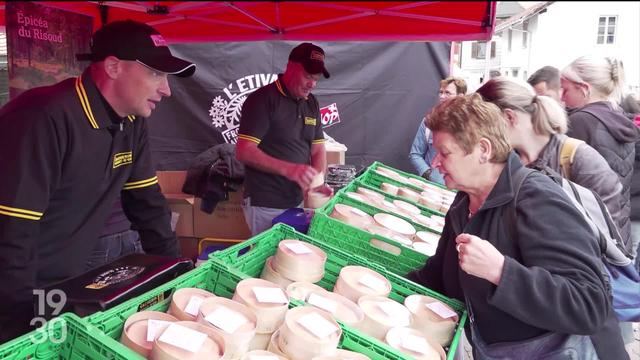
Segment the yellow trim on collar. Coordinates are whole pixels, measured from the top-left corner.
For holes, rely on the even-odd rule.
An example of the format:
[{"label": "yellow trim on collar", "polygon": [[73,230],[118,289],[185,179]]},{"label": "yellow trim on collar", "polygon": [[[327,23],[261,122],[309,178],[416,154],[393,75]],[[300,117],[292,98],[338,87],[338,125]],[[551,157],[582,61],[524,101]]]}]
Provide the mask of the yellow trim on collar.
[{"label": "yellow trim on collar", "polygon": [[286,93],[285,93],[279,80],[280,79],[276,79],[275,84],[276,82],[276,86],[278,90],[283,96],[287,97]]},{"label": "yellow trim on collar", "polygon": [[[284,91],[282,86],[279,80],[280,79],[276,79],[275,83],[278,90],[283,96],[288,97],[288,96]],[[308,100],[308,97],[304,97],[304,100]]]},{"label": "yellow trim on collar", "polygon": [[261,139],[247,135],[241,134],[240,135],[239,133],[238,138],[253,142],[260,145]]},{"label": "yellow trim on collar", "polygon": [[9,207],[0,205],[0,214],[15,217],[33,220],[40,220],[43,214],[43,213],[24,209]]},{"label": "yellow trim on collar", "polygon": [[82,83],[81,76],[77,76],[75,84],[75,88],[80,102],[85,114],[89,121],[91,126],[95,129],[99,129],[99,127],[92,112],[91,108],[86,92]]}]

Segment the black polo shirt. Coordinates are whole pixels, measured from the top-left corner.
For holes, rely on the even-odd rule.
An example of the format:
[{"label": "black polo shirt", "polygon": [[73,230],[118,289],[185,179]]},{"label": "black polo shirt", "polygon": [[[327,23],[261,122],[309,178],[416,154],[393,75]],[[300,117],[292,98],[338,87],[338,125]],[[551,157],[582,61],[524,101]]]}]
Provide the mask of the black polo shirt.
[{"label": "black polo shirt", "polygon": [[[258,148],[273,157],[290,162],[301,164],[311,164],[311,145],[324,143],[324,139],[318,103],[317,99],[311,93],[307,98],[299,99],[292,97],[284,85],[281,73],[276,81],[257,90],[249,95],[243,105],[238,138],[257,143]],[[251,206],[258,206],[284,209],[298,206],[302,200],[302,192],[297,184],[282,176],[261,171],[247,166],[245,180],[245,197],[251,196]]]},{"label": "black polo shirt", "polygon": [[103,99],[87,70],[81,77],[69,79],[51,86],[37,88],[27,91],[0,109],[0,232],[0,278],[4,282],[0,289],[0,317],[18,303],[25,305],[32,303],[32,290],[84,273],[87,258],[95,246],[116,198],[121,194],[123,207],[134,228],[140,231],[144,250],[154,254],[177,255],[177,243],[170,227],[170,213],[160,189],[151,161],[147,133],[146,119],[133,117],[119,118]]}]

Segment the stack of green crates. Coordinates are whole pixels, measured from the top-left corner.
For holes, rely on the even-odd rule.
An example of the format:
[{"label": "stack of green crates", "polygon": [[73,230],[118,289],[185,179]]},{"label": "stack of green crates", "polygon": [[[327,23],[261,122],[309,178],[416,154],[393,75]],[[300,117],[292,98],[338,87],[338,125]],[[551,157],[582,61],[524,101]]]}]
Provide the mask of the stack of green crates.
[{"label": "stack of green crates", "polygon": [[[382,193],[379,187],[384,182],[420,190],[411,184],[403,184],[374,172],[379,167],[387,167],[407,177],[421,178],[389,167],[376,161],[364,173],[342,190],[314,216],[310,229],[310,236],[299,233],[287,225],[279,224],[267,231],[244,242],[210,255],[210,260],[201,266],[165,284],[103,312],[98,312],[82,320],[70,312],[50,321],[44,327],[0,345],[0,359],[14,360],[31,359],[56,359],[111,360],[144,359],[139,355],[118,342],[126,319],[134,313],[145,310],[167,311],[173,294],[178,288],[193,287],[207,290],[219,296],[231,298],[239,281],[249,277],[259,277],[267,258],[275,254],[279,242],[284,239],[296,239],[308,242],[317,246],[328,254],[324,278],[317,284],[328,290],[332,289],[342,268],[348,265],[357,265],[371,268],[389,280],[392,285],[390,298],[402,304],[408,295],[421,294],[436,298],[450,306],[458,313],[460,319],[452,342],[447,349],[447,359],[451,360],[459,344],[462,331],[467,320],[467,314],[462,304],[407,280],[403,276],[410,271],[423,266],[428,257],[392,240],[376,236],[380,240],[399,247],[400,253],[396,255],[369,245],[371,234],[328,217],[334,206],[338,201],[358,208],[370,214],[384,211],[356,201],[343,195],[344,191],[354,191],[358,186]],[[409,359],[407,355],[359,331],[341,323],[343,334],[338,347],[365,354],[372,359]],[[416,203],[425,215],[433,214],[443,215]],[[436,232],[422,226],[413,224],[419,230]],[[302,302],[292,300],[290,306],[301,306]],[[386,194],[388,200],[405,199]]]},{"label": "stack of green crates", "polygon": [[[350,253],[359,255],[369,260],[382,265],[388,270],[402,276],[406,275],[409,271],[417,269],[423,266],[428,258],[425,254],[419,252],[396,241],[377,234],[372,234],[362,229],[353,226],[329,216],[336,204],[345,204],[359,209],[372,216],[377,213],[388,213],[408,221],[419,231],[437,232],[414,222],[405,216],[393,213],[356,200],[347,196],[343,192],[339,192],[326,204],[321,209],[317,209],[312,219],[308,232],[310,236]],[[381,241],[398,251],[390,252],[371,245],[372,238]]]},{"label": "stack of green crates", "polygon": [[[340,191],[345,192],[355,192],[359,188],[364,188],[375,192],[385,196],[385,199],[391,202],[394,200],[399,200],[407,202],[417,207],[421,210],[422,215],[428,216],[435,215],[443,217],[445,216],[445,214],[437,210],[432,209],[427,207],[423,204],[413,201],[405,197],[390,194],[373,185],[369,185],[366,181],[369,177],[362,177],[364,178],[356,179],[340,190]],[[389,181],[385,180],[384,182],[388,182],[393,180],[389,178]],[[382,177],[381,175],[375,174],[378,176]],[[396,181],[396,184],[400,184],[400,183]],[[405,185],[397,185],[400,186],[407,186]]]},{"label": "stack of green crates", "polygon": [[67,360],[96,360],[107,359],[114,360],[143,359],[139,355],[87,323],[73,314],[67,313],[49,321],[45,326],[8,342],[0,346],[0,359],[7,360],[23,360],[27,359],[38,360],[52,359]]},{"label": "stack of green crates", "polygon": [[[233,296],[236,286],[241,280],[250,277],[232,266],[214,258],[208,261],[197,268],[171,281],[148,292],[106,311],[97,313],[85,319],[106,335],[112,341],[119,339],[122,333],[124,324],[128,317],[140,311],[149,310],[165,312],[169,307],[173,293],[178,289],[189,287],[204,289],[218,296],[229,298]],[[381,348],[356,334],[343,328],[343,335],[340,341],[339,347],[344,349],[358,352],[362,349],[366,349],[374,354],[373,359],[402,359],[402,357],[394,356],[386,357],[387,349]],[[302,303],[294,300],[289,307],[302,305]],[[143,359],[138,354],[132,354],[130,359]],[[253,264],[251,257],[247,260]],[[101,357],[91,359],[102,359]]]},{"label": "stack of green crates", "polygon": [[447,190],[451,191],[444,186],[438,183],[429,181],[420,176],[402,171],[386,165],[380,162],[375,161],[360,176],[355,179],[359,181],[376,188],[380,188],[381,182],[387,182],[395,185],[409,188],[420,192],[424,190],[410,183],[403,183],[388,177],[378,174],[375,170],[383,168],[393,171],[404,177],[413,179]]},{"label": "stack of green crates", "polygon": [[[311,243],[321,248],[327,255],[324,278],[316,284],[328,290],[332,290],[342,268],[349,265],[363,266],[372,269],[389,280],[392,286],[389,298],[402,304],[407,296],[414,294],[420,294],[430,296],[439,300],[453,308],[458,314],[460,319],[452,342],[447,349],[447,359],[452,360],[460,339],[467,318],[467,314],[462,303],[444,296],[412,282],[386,269],[382,266],[361,257],[316,240],[299,232],[284,224],[278,224],[268,230],[246,241],[210,255],[212,261],[226,264],[230,268],[230,272],[238,271],[248,277],[259,277],[267,259],[271,256],[275,255],[280,241],[286,239],[295,239]],[[340,324],[343,330],[343,347],[366,355],[373,359],[406,359],[410,357],[380,341],[346,325]],[[300,305],[299,301],[293,301],[294,305]]]}]

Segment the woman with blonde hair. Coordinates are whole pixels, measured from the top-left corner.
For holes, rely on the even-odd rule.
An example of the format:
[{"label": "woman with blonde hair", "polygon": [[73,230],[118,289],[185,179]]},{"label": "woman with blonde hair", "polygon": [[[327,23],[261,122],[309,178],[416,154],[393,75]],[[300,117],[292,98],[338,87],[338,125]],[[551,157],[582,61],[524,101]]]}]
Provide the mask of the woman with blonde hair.
[{"label": "woman with blonde hair", "polygon": [[[569,109],[570,127],[566,135],[585,141],[603,156],[611,168],[618,176],[622,185],[623,206],[626,213],[630,215],[630,190],[635,154],[635,142],[640,139],[640,132],[633,122],[628,119],[620,109],[617,102],[624,89],[624,72],[622,62],[610,57],[583,56],[575,60],[561,71],[561,85],[563,89],[562,99]],[[621,231],[627,237],[630,230],[621,227]],[[633,253],[630,242],[627,250]]]},{"label": "woman with blonde hair", "polygon": [[569,139],[565,134],[567,130],[567,119],[565,112],[555,100],[546,96],[537,96],[530,86],[501,76],[489,81],[475,91],[484,98],[499,107],[506,122],[511,146],[517,151],[523,164],[532,167],[548,167],[576,183],[597,193],[604,202],[617,225],[626,248],[630,247],[630,206],[623,206],[626,202],[622,193],[622,185],[618,177],[605,160],[598,152],[586,143],[582,143],[577,146],[573,159],[568,169],[562,169],[560,158],[562,148]]},{"label": "woman with blonde hair", "polygon": [[[563,190],[549,177],[539,172],[524,168],[517,155],[511,148],[501,110],[494,104],[484,101],[479,94],[453,97],[437,105],[427,117],[427,125],[432,131],[437,154],[432,163],[443,175],[447,187],[459,190],[446,216],[445,225],[436,252],[421,269],[408,273],[407,278],[465,303],[470,316],[466,333],[473,347],[473,359],[545,359],[552,360],[579,358],[583,360],[604,359],[628,359],[615,319],[613,328],[606,327],[612,314],[610,299],[607,294],[595,235]],[[592,341],[589,335],[601,335],[605,341]],[[515,217],[510,221],[503,215],[510,210]]]}]

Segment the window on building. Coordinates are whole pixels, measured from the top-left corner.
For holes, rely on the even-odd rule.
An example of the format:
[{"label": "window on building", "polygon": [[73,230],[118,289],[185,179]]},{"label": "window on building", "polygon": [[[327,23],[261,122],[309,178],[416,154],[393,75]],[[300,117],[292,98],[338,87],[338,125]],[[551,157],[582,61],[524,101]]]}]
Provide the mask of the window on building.
[{"label": "window on building", "polygon": [[617,20],[617,16],[600,16],[599,19],[598,25],[597,44],[613,44],[615,40],[615,32]]},{"label": "window on building", "polygon": [[528,43],[528,21],[524,21],[522,24],[522,47],[525,48],[527,47]]},{"label": "window on building", "polygon": [[512,29],[509,29],[508,32],[508,51],[510,52],[512,49],[512,37],[513,33]]},{"label": "window on building", "polygon": [[[472,45],[472,58],[477,59],[485,59],[486,57],[486,52],[487,42],[473,42]],[[496,54],[496,42],[492,40],[491,45],[491,49],[490,58],[495,58]]]},{"label": "window on building", "polygon": [[519,69],[512,69],[512,73],[514,78],[517,78],[518,77]]}]

